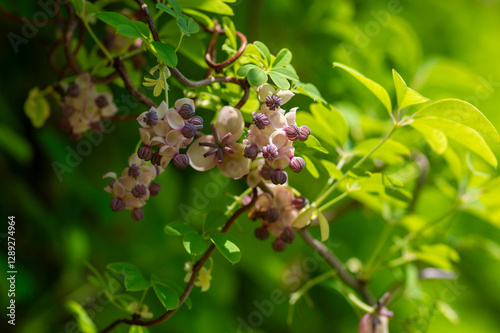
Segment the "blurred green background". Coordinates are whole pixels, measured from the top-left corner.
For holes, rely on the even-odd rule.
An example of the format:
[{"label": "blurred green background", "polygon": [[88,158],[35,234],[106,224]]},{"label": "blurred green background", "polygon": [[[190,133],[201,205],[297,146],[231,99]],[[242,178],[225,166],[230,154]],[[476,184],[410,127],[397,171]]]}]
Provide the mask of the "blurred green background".
[{"label": "blurred green background", "polygon": [[[181,283],[184,276],[183,263],[189,260],[179,239],[165,236],[162,229],[168,221],[181,219],[179,204],[183,203],[195,208],[202,215],[211,207],[224,207],[232,202],[224,193],[236,195],[244,190],[244,181],[235,181],[215,186],[214,195],[205,202],[195,201],[197,191],[203,192],[212,181],[206,174],[169,167],[159,180],[163,190],[145,206],[146,219],[135,223],[127,212],[113,214],[109,207],[110,196],[101,189],[107,184],[101,177],[108,171],[121,172],[139,137],[135,123],[116,123],[112,134],[104,134],[103,141],[59,182],[51,165],[55,161],[64,163],[68,147],[77,147],[59,130],[56,104],[52,116],[42,129],[34,129],[24,114],[23,105],[29,90],[36,85],[43,87],[58,80],[47,64],[48,53],[54,40],[54,28],[45,27],[15,54],[6,36],[11,31],[19,34],[23,24],[3,15],[0,24],[1,33],[0,146],[0,170],[2,177],[2,199],[0,205],[4,221],[8,215],[16,215],[17,275],[17,323],[14,332],[71,332],[72,319],[63,306],[69,300],[76,300],[94,311],[96,324],[101,328],[122,315],[99,296],[99,290],[87,281],[86,259],[102,272],[109,262],[126,261],[136,264],[146,276],[152,273]],[[380,110],[378,102],[356,82],[332,69],[332,61],[345,63],[392,90],[391,68],[396,68],[409,85],[431,99],[450,97],[463,99],[475,105],[499,128],[500,82],[500,0],[413,1],[239,0],[232,4],[236,28],[246,34],[250,41],[261,40],[275,53],[285,46],[293,52],[293,63],[302,81],[315,84],[329,103],[340,103],[375,116]],[[288,306],[286,301],[268,307],[274,290],[280,290],[287,295],[309,278],[323,273],[329,268],[299,239],[283,253],[273,253],[270,239],[262,243],[253,236],[255,225],[245,217],[232,232],[241,242],[244,259],[234,267],[216,253],[211,289],[203,294],[196,289],[192,294],[194,308],[183,308],[163,326],[149,328],[153,332],[355,332],[359,318],[342,296],[327,282],[310,290],[312,306],[302,300],[295,311],[293,325],[286,325]],[[432,284],[435,294],[445,298],[461,317],[460,323],[452,324],[438,312],[428,323],[428,332],[498,332],[500,328],[499,262],[485,252],[469,246],[457,247],[462,259],[456,266],[460,274],[457,282]],[[377,214],[357,207],[344,215],[333,224],[329,246],[345,261],[353,256],[366,260],[384,223]],[[461,213],[448,231],[450,236],[479,235],[500,243],[499,230],[473,216]],[[408,302],[400,301],[390,308],[396,313],[391,322],[391,332],[403,331],[400,324],[414,317],[415,310]],[[301,177],[291,176],[289,182],[306,196],[314,197],[323,184],[302,172]],[[4,2],[2,6],[19,16],[31,17],[40,7],[35,1]],[[446,203],[436,188],[427,190],[427,200],[419,206],[419,212],[434,212]],[[205,71],[182,59],[178,67],[192,78],[200,78]],[[381,296],[391,276],[379,276],[371,286],[377,297]],[[155,316],[162,313],[161,304],[151,296],[146,300]],[[123,102],[118,107],[140,114],[144,107]],[[306,110],[310,100],[298,95],[291,103]],[[4,267],[0,274],[2,300],[6,300],[6,280]],[[115,88],[115,99],[123,95],[125,90]],[[249,330],[242,322],[261,324]],[[7,241],[1,237],[3,251]],[[127,332],[126,326],[115,332]],[[2,264],[7,261],[2,251]],[[259,304],[268,306],[263,312]]]}]

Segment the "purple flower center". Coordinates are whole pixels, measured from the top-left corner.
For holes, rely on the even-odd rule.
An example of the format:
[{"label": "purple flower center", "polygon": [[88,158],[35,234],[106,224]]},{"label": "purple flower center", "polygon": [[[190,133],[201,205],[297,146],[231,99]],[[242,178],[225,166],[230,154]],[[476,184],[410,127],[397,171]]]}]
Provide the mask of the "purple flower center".
[{"label": "purple flower center", "polygon": [[221,138],[216,127],[212,123],[211,127],[214,139],[215,142],[200,142],[198,145],[213,148],[207,152],[203,155],[205,158],[214,154],[217,154],[218,159],[218,163],[222,163],[223,159],[223,153],[226,152],[230,154],[234,154],[234,150],[230,146],[228,142],[231,137],[232,137],[232,133],[228,133]]}]

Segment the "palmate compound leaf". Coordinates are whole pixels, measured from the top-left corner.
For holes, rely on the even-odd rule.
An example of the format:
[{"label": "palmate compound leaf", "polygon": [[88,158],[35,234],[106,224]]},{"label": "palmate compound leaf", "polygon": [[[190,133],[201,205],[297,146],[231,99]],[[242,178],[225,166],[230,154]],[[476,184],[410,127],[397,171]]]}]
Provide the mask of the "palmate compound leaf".
[{"label": "palmate compound leaf", "polygon": [[335,62],[332,66],[341,68],[351,75],[355,78],[367,88],[380,100],[386,109],[390,115],[392,111],[392,106],[391,101],[389,95],[385,89],[380,85],[372,80],[367,78],[355,70],[347,66],[340,63]]},{"label": "palmate compound leaf", "polygon": [[292,53],[287,49],[285,48],[280,50],[273,62],[272,67],[274,68],[278,68],[287,66],[291,62],[292,58]]},{"label": "palmate compound leaf", "polygon": [[129,291],[140,291],[145,289],[150,286],[150,281],[146,280],[143,276],[139,269],[134,265],[129,263],[123,262],[119,262],[115,263],[107,264],[107,268],[112,271],[119,274],[124,275],[124,282],[125,288]]},{"label": "palmate compound leaf", "polygon": [[155,42],[151,42],[151,45],[155,54],[159,60],[160,60],[168,66],[173,67],[177,65],[178,59],[176,54],[173,48],[165,43],[154,41]]},{"label": "palmate compound leaf", "polygon": [[392,74],[393,72],[393,78],[396,90],[398,105],[398,109],[402,109],[409,106],[427,102],[429,100],[414,90],[408,87],[400,75],[393,69]]},{"label": "palmate compound leaf", "polygon": [[211,240],[224,257],[234,264],[241,260],[241,252],[239,248],[235,243],[231,236],[224,233],[216,233],[210,236]]},{"label": "palmate compound leaf", "polygon": [[226,222],[227,218],[224,212],[219,210],[211,210],[207,215],[204,222],[203,227],[203,232],[206,234],[216,231],[220,231]]}]

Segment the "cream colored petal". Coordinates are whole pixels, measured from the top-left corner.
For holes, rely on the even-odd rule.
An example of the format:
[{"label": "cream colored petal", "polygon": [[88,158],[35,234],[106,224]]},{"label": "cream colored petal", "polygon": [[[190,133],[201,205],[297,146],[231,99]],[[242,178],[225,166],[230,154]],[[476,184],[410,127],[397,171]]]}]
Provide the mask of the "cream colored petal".
[{"label": "cream colored petal", "polygon": [[121,198],[125,195],[126,191],[124,186],[119,182],[121,181],[115,181],[113,185],[113,190],[112,192],[115,198]]},{"label": "cream colored petal", "polygon": [[290,90],[281,90],[276,93],[277,96],[281,97],[282,101],[282,105],[288,102],[294,95]]},{"label": "cream colored petal", "polygon": [[136,198],[131,195],[129,196],[127,196],[124,200],[125,206],[126,204],[126,209],[140,208],[140,207],[144,206],[145,202],[142,200],[138,198]]},{"label": "cream colored petal", "polygon": [[185,126],[185,122],[184,120],[178,113],[175,109],[169,109],[166,113],[166,119],[171,128],[176,129],[180,129]]},{"label": "cream colored petal", "polygon": [[178,154],[178,150],[175,147],[166,145],[159,150],[159,154],[165,157],[172,158],[177,154]]},{"label": "cream colored petal", "polygon": [[179,130],[172,130],[167,134],[166,139],[167,144],[171,145],[172,146],[176,146],[183,141],[184,137]]},{"label": "cream colored petal", "polygon": [[285,117],[287,121],[287,126],[296,125],[296,110],[299,108],[295,107],[297,108],[293,108],[285,114]]},{"label": "cream colored petal", "polygon": [[263,193],[259,195],[255,204],[255,207],[260,210],[266,209],[272,206],[273,204],[273,199],[270,194],[266,193]]},{"label": "cream colored petal", "polygon": [[293,192],[291,188],[287,186],[280,186],[280,187],[276,189],[275,196],[275,202],[277,203],[278,207],[289,206],[294,198],[294,196]]},{"label": "cream colored petal", "polygon": [[244,122],[242,114],[239,110],[229,106],[224,106],[220,111],[216,123],[216,127],[221,137],[230,132],[232,135],[230,142],[236,142],[241,136],[243,132],[244,128]]},{"label": "cream colored petal", "polygon": [[288,167],[290,162],[290,160],[288,157],[284,156],[283,157],[279,157],[274,160],[270,162],[268,160],[268,162],[273,169],[280,169],[282,170]]},{"label": "cream colored petal", "polygon": [[183,104],[189,104],[195,111],[195,105],[193,100],[189,98],[181,98],[175,102],[175,109],[179,110]]},{"label": "cream colored petal", "polygon": [[144,185],[147,187],[148,187],[153,177],[154,176],[150,173],[141,173],[137,178],[137,182],[140,184]]},{"label": "cream colored petal", "polygon": [[248,175],[246,179],[247,183],[248,186],[254,188],[258,186],[262,179],[261,177],[258,169],[256,169],[251,172]]},{"label": "cream colored petal", "polygon": [[263,103],[266,101],[266,97],[274,94],[275,90],[272,86],[266,83],[262,85],[257,88],[258,97],[260,102]]},{"label": "cream colored petal", "polygon": [[105,176],[104,174],[102,178],[111,178],[116,179],[117,177],[116,173],[114,172],[109,172],[105,174]]},{"label": "cream colored petal", "polygon": [[142,161],[135,152],[134,154],[133,154],[129,157],[129,161],[128,162],[130,167],[133,164],[140,166]]},{"label": "cream colored petal", "polygon": [[287,126],[287,121],[284,115],[279,112],[274,112],[270,115],[269,119],[272,125],[275,129],[280,129]]},{"label": "cream colored petal", "polygon": [[211,136],[202,136],[193,142],[188,149],[187,154],[190,160],[190,165],[196,170],[201,171],[205,171],[210,169],[214,167],[217,163],[217,154],[214,154],[207,157],[202,156],[212,148],[208,147],[199,146],[199,142],[214,142],[214,138]]},{"label": "cream colored petal", "polygon": [[141,113],[136,119],[140,125],[144,128],[149,128],[150,126],[146,124],[144,120],[145,116],[148,111],[144,111],[146,112]]},{"label": "cream colored petal", "polygon": [[270,137],[270,142],[273,144],[278,148],[276,149],[280,149],[286,145],[289,141],[287,136],[284,131],[275,131]]},{"label": "cream colored petal", "polygon": [[113,104],[110,104],[105,107],[101,109],[101,113],[102,117],[110,117],[114,115],[117,111],[117,107]]},{"label": "cream colored petal", "polygon": [[132,178],[128,176],[124,176],[126,177],[120,177],[119,180],[120,182],[124,187],[127,192],[129,192],[137,185],[135,179]]},{"label": "cream colored petal", "polygon": [[156,110],[157,114],[159,119],[164,119],[166,113],[168,109],[165,101],[162,101],[161,103]]},{"label": "cream colored petal", "polygon": [[166,168],[172,159],[172,158],[165,156],[163,156],[160,162],[161,166],[162,169]]},{"label": "cream colored petal", "polygon": [[230,147],[234,150],[234,154],[230,154],[224,151],[223,158],[223,162],[217,165],[219,169],[222,173],[228,177],[232,178],[237,179],[241,178],[249,173],[250,171],[251,160],[243,156],[244,146],[239,143],[235,143]]},{"label": "cream colored petal", "polygon": [[144,128],[140,128],[139,130],[142,141],[145,145],[149,145],[151,140],[151,135],[149,130]]},{"label": "cream colored petal", "polygon": [[169,124],[162,120],[160,120],[153,128],[154,133],[159,136],[166,136],[169,131],[170,131],[170,127]]},{"label": "cream colored petal", "polygon": [[151,146],[160,145],[165,145],[166,143],[166,141],[164,137],[158,136],[154,136],[156,137],[151,138],[149,145]]}]

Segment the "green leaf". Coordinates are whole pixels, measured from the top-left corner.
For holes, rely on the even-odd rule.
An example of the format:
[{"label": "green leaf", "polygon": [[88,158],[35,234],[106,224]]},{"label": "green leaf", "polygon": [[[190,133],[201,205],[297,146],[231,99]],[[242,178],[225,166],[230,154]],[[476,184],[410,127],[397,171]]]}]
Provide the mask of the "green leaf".
[{"label": "green leaf", "polygon": [[314,117],[318,122],[321,127],[323,127],[328,136],[336,140],[337,145],[343,146],[347,140],[349,131],[347,123],[345,119],[341,113],[332,106],[327,107],[323,104],[315,103],[310,106],[310,110]]},{"label": "green leaf", "polygon": [[189,18],[188,21],[188,31],[190,34],[194,34],[198,32],[199,32],[199,27],[195,20],[193,18]]},{"label": "green leaf", "polygon": [[76,14],[79,16],[84,12],[85,6],[85,0],[71,0],[71,2],[73,5],[75,9]]},{"label": "green leaf", "polygon": [[112,271],[119,274],[124,275],[125,279],[124,282],[125,288],[129,291],[140,291],[145,289],[150,286],[150,281],[146,280],[143,276],[139,269],[134,265],[129,263],[123,262],[119,262],[115,263],[107,264],[107,268]]},{"label": "green leaf", "polygon": [[225,44],[231,48],[231,49],[236,50],[238,46],[237,43],[236,29],[234,23],[229,17],[225,16],[224,16],[222,21],[223,23],[223,28],[225,32],[227,39],[226,43]]},{"label": "green leaf", "polygon": [[85,310],[81,305],[74,301],[69,301],[66,305],[67,309],[76,317],[78,326],[82,333],[96,333],[98,332],[97,328]]},{"label": "green leaf", "polygon": [[[209,16],[208,16],[201,12],[191,9],[184,9],[184,13],[195,19],[205,26],[212,28],[214,27],[214,23]],[[188,25],[189,27],[189,23],[188,21]]]},{"label": "green leaf", "polygon": [[313,207],[309,207],[302,211],[295,219],[292,223],[292,226],[297,229],[303,228],[309,224],[316,209]]},{"label": "green leaf", "polygon": [[326,104],[326,100],[324,100],[319,91],[313,84],[309,83],[306,84],[300,83],[300,85],[296,87],[296,92],[306,95],[313,99],[316,102],[322,102]]},{"label": "green leaf", "polygon": [[436,308],[452,323],[456,325],[460,323],[460,318],[458,314],[453,309],[450,305],[441,300],[437,300],[436,303]]},{"label": "green leaf", "polygon": [[422,117],[415,119],[415,123],[423,124],[436,129],[444,133],[449,138],[464,146],[481,157],[487,162],[494,167],[497,167],[497,161],[495,156],[481,135],[475,130],[470,127],[461,124],[457,122],[448,120],[443,118],[433,117]]},{"label": "green leaf", "polygon": [[183,33],[187,36],[191,36],[190,35],[188,28],[188,24],[185,18],[181,16],[177,17],[177,24],[182,32]]},{"label": "green leaf", "polygon": [[211,210],[207,215],[204,222],[203,229],[205,234],[209,233],[213,231],[220,230],[225,223],[226,223],[227,219],[226,215],[222,211],[218,210]]},{"label": "green leaf", "polygon": [[411,126],[415,129],[420,132],[427,142],[432,149],[434,151],[438,154],[441,155],[445,152],[448,146],[448,142],[445,134],[442,132],[436,129],[421,123],[417,121],[412,123]]},{"label": "green leaf", "polygon": [[274,68],[269,72],[273,73],[272,72],[279,74],[284,77],[293,81],[295,81],[299,80],[299,78],[296,74],[296,73],[289,69],[285,68]]},{"label": "green leaf", "polygon": [[208,244],[206,240],[200,235],[192,232],[185,235],[183,240],[183,244],[185,248],[188,253],[195,256],[198,255],[203,254],[208,247]]},{"label": "green leaf", "polygon": [[121,14],[114,12],[102,12],[97,15],[97,18],[106,23],[116,28],[121,25],[132,25],[132,22],[125,16]]},{"label": "green leaf", "polygon": [[253,44],[257,49],[266,61],[266,67],[269,67],[271,63],[271,58],[269,50],[265,44],[259,41],[255,41]]},{"label": "green leaf", "polygon": [[86,1],[85,5],[86,9],[86,13],[87,17],[89,17],[95,15],[99,13],[99,10],[93,3]]},{"label": "green leaf", "polygon": [[248,73],[247,77],[249,82],[252,86],[259,86],[267,82],[267,76],[266,72],[265,72],[259,68],[255,67],[257,68],[251,68]]},{"label": "green leaf", "polygon": [[141,21],[133,21],[132,23],[136,29],[140,32],[142,36],[140,37],[143,39],[148,39],[150,35],[150,31],[148,25],[145,23]]},{"label": "green leaf", "polygon": [[24,111],[26,115],[30,120],[32,124],[36,129],[42,127],[50,115],[50,106],[44,95],[40,91],[38,87],[33,87],[30,91],[27,99],[24,105]]},{"label": "green leaf", "polygon": [[152,275],[152,282],[155,293],[158,298],[166,310],[170,310],[175,309],[179,306],[180,302],[179,301],[179,296],[175,290],[159,281],[159,279],[154,275]]},{"label": "green leaf", "polygon": [[319,172],[315,165],[307,155],[302,155],[303,160],[304,158],[305,164],[305,169],[314,177],[312,178],[318,179],[319,177]]},{"label": "green leaf", "polygon": [[280,51],[277,55],[272,65],[273,68],[278,68],[287,66],[291,61],[292,59],[292,53],[287,49],[285,48],[280,50]]},{"label": "green leaf", "polygon": [[237,75],[242,77],[246,77],[247,76],[249,71],[253,68],[258,68],[256,65],[252,64],[246,64],[242,66],[237,70]]},{"label": "green leaf", "polygon": [[136,25],[119,25],[116,29],[117,33],[126,37],[135,38],[140,38],[143,36],[142,35],[139,30],[134,26]]},{"label": "green leaf", "polygon": [[9,153],[13,157],[20,163],[23,164],[31,160],[33,156],[33,149],[31,145],[23,135],[14,130],[14,128],[4,123],[0,123],[0,150]]},{"label": "green leaf", "polygon": [[290,84],[286,78],[280,74],[276,72],[270,70],[269,75],[274,83],[275,83],[277,87],[283,90],[287,90],[290,88]]},{"label": "green leaf", "polygon": [[164,4],[160,3],[158,3],[157,5],[156,3],[156,8],[157,8],[164,11],[169,14],[175,18],[177,18],[180,14],[179,15],[175,13],[176,12],[169,7]]},{"label": "green leaf", "polygon": [[181,9],[179,5],[176,0],[168,0],[168,1],[172,6],[176,14],[179,16],[182,14]]},{"label": "green leaf", "polygon": [[197,9],[213,13],[225,15],[234,15],[232,8],[225,3],[230,1],[218,0],[202,0],[204,1],[196,0],[177,0],[178,4],[183,8],[190,8]]},{"label": "green leaf", "polygon": [[417,116],[429,116],[441,118],[461,124],[469,127],[480,133],[493,139],[495,142],[500,143],[500,137],[496,129],[486,117],[476,108],[472,105],[464,101],[456,99],[444,99],[425,106],[417,112]]},{"label": "green leaf", "polygon": [[385,89],[380,85],[372,80],[367,78],[358,72],[351,68],[347,66],[340,63],[334,63],[333,66],[341,68],[350,74],[360,82],[372,92],[382,103],[386,109],[389,114],[391,114],[392,108],[391,101],[389,95]]},{"label": "green leaf", "polygon": [[313,151],[318,151],[322,153],[327,154],[329,153],[327,149],[323,147],[319,141],[313,135],[309,135],[308,140],[301,142],[303,141],[298,141],[296,144],[296,151],[298,155],[305,153]]},{"label": "green leaf", "polygon": [[191,226],[185,223],[181,222],[171,222],[166,225],[164,229],[164,232],[169,235],[177,236],[181,236],[192,232],[196,232],[196,230]]},{"label": "green leaf", "polygon": [[[410,150],[404,145],[400,143],[393,140],[387,140],[378,150],[373,153],[372,158],[376,158],[384,161],[389,164],[397,164],[403,162],[403,158],[400,156],[406,156],[410,154]],[[357,144],[353,149],[353,153],[358,156],[363,156],[370,152],[373,148],[379,144],[380,139],[368,139]]]},{"label": "green leaf", "polygon": [[128,333],[149,333],[149,329],[148,331],[147,327],[139,326],[135,325],[131,325],[129,331],[128,329]]},{"label": "green leaf", "polygon": [[399,74],[393,69],[392,74],[393,72],[393,78],[396,90],[397,97],[398,103],[398,109],[402,109],[409,106],[427,102],[430,100],[424,97],[414,90],[410,88],[408,88],[406,84]]},{"label": "green leaf", "polygon": [[329,237],[330,231],[329,224],[322,212],[317,211],[319,222],[321,237],[321,241],[326,241]]},{"label": "green leaf", "polygon": [[340,171],[334,163],[330,161],[322,159],[320,162],[326,169],[330,177],[332,177],[335,179],[340,179],[343,175],[342,171]]},{"label": "green leaf", "polygon": [[156,54],[157,58],[168,66],[170,67],[174,67],[177,65],[178,61],[177,55],[172,47],[164,43],[155,41],[153,42],[151,42],[151,43],[153,50]]},{"label": "green leaf", "polygon": [[235,243],[230,236],[224,233],[217,233],[210,236],[211,240],[213,243],[226,259],[228,259],[231,263],[235,264],[241,260],[241,252],[239,248]]}]

